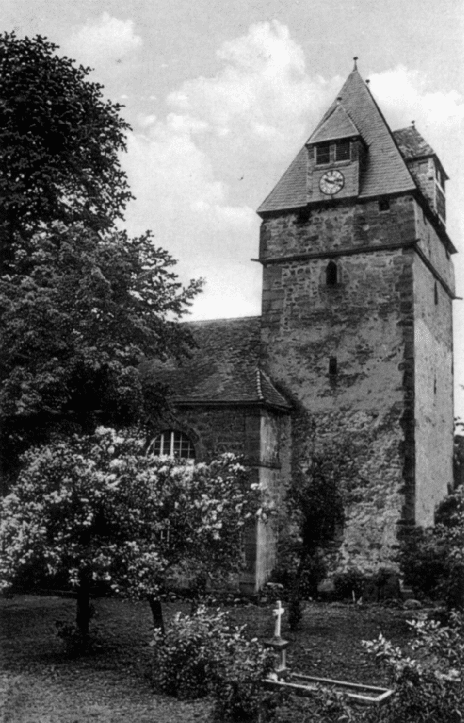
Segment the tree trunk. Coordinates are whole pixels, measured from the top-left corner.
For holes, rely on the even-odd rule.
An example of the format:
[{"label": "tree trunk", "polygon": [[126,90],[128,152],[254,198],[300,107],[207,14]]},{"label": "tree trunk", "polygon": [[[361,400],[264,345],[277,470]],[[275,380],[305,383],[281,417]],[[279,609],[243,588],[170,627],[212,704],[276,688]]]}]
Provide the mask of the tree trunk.
[{"label": "tree trunk", "polygon": [[154,629],[159,629],[164,636],[165,631],[163,615],[162,606],[161,600],[154,596],[149,596],[148,600],[151,610],[153,618],[153,625]]},{"label": "tree trunk", "polygon": [[288,621],[290,629],[294,631],[298,629],[302,617],[301,602],[301,579],[304,572],[307,560],[309,556],[308,552],[302,549],[300,558],[291,587],[289,599],[289,614]]},{"label": "tree trunk", "polygon": [[90,605],[90,582],[88,577],[85,573],[81,573],[79,580],[79,585],[77,590],[76,611],[76,624],[81,634],[84,641],[87,641],[89,636],[89,627],[91,614]]}]

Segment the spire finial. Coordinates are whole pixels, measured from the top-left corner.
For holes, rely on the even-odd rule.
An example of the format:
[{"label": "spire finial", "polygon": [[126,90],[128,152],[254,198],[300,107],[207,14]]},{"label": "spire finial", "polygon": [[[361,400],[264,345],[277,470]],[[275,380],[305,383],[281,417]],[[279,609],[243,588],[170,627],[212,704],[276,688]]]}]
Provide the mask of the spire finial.
[{"label": "spire finial", "polygon": [[411,120],[413,121],[411,122],[412,128],[415,128],[415,120]]},{"label": "spire finial", "polygon": [[365,81],[366,85],[369,85],[370,81],[370,79],[366,79]]},{"label": "spire finial", "polygon": [[357,64],[358,56],[354,56],[353,58],[354,62],[354,66],[353,70],[357,70]]}]

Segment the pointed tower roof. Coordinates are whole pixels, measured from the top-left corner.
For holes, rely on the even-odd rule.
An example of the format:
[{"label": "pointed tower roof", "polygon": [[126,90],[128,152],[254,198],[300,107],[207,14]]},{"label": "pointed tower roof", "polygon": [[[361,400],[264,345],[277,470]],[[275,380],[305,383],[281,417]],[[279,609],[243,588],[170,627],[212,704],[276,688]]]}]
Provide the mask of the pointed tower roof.
[{"label": "pointed tower roof", "polygon": [[[416,159],[430,157],[436,158],[442,168],[443,167],[439,158],[433,149],[421,135],[413,124],[412,126],[394,131],[393,134],[396,141],[402,154],[405,159]],[[446,179],[448,176],[444,170]]]},{"label": "pointed tower roof", "polygon": [[[325,114],[308,141],[310,144],[336,138],[334,134],[338,128],[344,135],[337,138],[346,137],[346,130],[352,126],[356,130],[350,131],[349,136],[360,134],[368,149],[366,156],[366,163],[362,177],[359,198],[365,198],[392,193],[414,191],[417,187],[396,143],[393,135],[369,89],[356,68],[349,75],[337,98]],[[307,150],[305,146],[258,210],[258,213],[299,207],[306,204],[307,192]]]}]

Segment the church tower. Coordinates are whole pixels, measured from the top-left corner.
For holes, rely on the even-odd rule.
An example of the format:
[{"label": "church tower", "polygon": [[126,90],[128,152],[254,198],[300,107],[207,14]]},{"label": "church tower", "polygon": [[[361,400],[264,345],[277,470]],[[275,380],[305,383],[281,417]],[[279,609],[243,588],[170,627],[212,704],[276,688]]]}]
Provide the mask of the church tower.
[{"label": "church tower", "polygon": [[405,524],[433,525],[434,509],[452,482],[453,418],[452,305],[454,282],[451,255],[456,251],[445,230],[445,170],[436,155],[414,126],[392,132],[356,67],[303,148],[258,211],[262,219],[259,259],[263,267],[261,341],[264,369],[297,409],[292,419],[291,450],[293,470],[306,464],[313,445],[336,446],[342,439],[354,442],[359,450],[360,483],[352,492],[340,562],[372,570],[392,560],[400,527]]}]

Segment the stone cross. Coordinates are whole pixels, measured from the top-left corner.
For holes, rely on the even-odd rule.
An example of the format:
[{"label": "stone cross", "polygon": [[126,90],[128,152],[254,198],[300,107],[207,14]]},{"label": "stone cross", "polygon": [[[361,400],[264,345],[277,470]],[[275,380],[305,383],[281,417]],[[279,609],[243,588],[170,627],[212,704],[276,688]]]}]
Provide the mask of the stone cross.
[{"label": "stone cross", "polygon": [[275,627],[274,638],[279,639],[281,638],[281,626],[282,616],[284,612],[284,609],[281,604],[281,600],[277,600],[277,608],[273,610],[273,614],[276,619],[275,622]]}]

